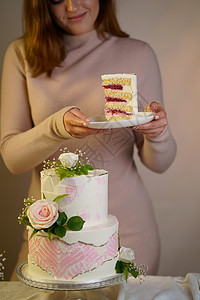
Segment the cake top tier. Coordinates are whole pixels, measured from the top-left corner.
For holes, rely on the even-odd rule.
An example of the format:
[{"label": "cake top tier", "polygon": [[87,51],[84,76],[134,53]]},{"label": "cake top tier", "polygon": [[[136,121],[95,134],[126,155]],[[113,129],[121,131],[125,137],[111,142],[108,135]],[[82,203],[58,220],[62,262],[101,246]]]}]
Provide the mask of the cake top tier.
[{"label": "cake top tier", "polygon": [[58,202],[60,209],[65,212],[68,217],[76,215],[80,216],[85,222],[85,226],[92,226],[101,224],[107,222],[108,208],[108,172],[104,170],[95,169],[90,165],[88,161],[81,152],[75,153],[71,153],[63,153],[59,156],[58,161],[48,162],[45,163],[45,167],[43,171],[41,171],[41,197],[52,200],[61,195],[63,196]]}]

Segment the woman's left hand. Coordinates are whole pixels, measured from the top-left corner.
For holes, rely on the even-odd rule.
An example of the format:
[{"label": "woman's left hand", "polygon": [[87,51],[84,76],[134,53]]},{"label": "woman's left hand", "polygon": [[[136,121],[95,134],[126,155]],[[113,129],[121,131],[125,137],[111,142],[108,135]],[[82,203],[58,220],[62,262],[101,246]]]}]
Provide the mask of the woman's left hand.
[{"label": "woman's left hand", "polygon": [[147,137],[154,138],[160,135],[164,130],[168,123],[167,119],[167,115],[165,110],[162,105],[158,102],[156,101],[152,101],[154,102],[150,102],[145,108],[145,111],[148,112],[155,112],[155,115],[153,120],[147,123],[139,125],[137,125],[131,128],[133,129],[147,136]]}]

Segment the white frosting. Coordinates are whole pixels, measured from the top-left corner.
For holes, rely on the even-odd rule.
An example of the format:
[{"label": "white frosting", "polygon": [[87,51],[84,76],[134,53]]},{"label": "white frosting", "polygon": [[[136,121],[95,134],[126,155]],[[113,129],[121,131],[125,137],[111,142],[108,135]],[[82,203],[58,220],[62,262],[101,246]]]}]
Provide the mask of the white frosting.
[{"label": "white frosting", "polygon": [[[99,267],[95,269],[79,275],[72,279],[71,282],[73,283],[78,281],[79,282],[87,282],[91,280],[97,280],[105,278],[116,275],[115,269],[115,265],[117,261],[117,257],[113,259],[105,262]],[[37,282],[39,281],[44,282],[44,280],[59,280],[54,276],[49,274],[45,271],[43,270],[39,267],[33,264],[29,256],[28,257],[28,269],[25,270],[26,274],[26,276],[32,280],[37,280]],[[66,282],[65,278],[60,278],[59,281],[63,281]],[[70,282],[69,280],[68,283]]]},{"label": "white frosting", "polygon": [[108,206],[108,197],[107,193],[108,187],[108,173],[104,170],[99,170],[89,171],[88,175],[84,175],[65,178],[61,181],[59,177],[52,168],[41,172],[41,194],[43,197],[43,192],[47,200],[48,199],[53,200],[56,196],[64,194],[69,194],[57,202],[59,206],[66,214],[68,218],[75,216],[80,216],[86,221],[85,226],[91,226],[101,224],[107,222]]},{"label": "white frosting", "polygon": [[[73,244],[79,242],[96,246],[101,246],[107,243],[111,236],[113,236],[118,230],[118,221],[116,217],[111,215],[108,215],[107,222],[104,223],[99,225],[93,226],[86,226],[84,225],[82,230],[78,231],[67,231],[66,235],[62,238],[59,239],[68,244]],[[45,232],[41,231],[36,234],[38,235],[46,237],[48,236]],[[30,229],[30,234],[32,230],[33,229]]]},{"label": "white frosting", "polygon": [[[59,248],[59,251],[55,250],[54,255],[58,255],[56,262],[60,261],[60,251],[68,258],[72,250],[80,251],[80,242],[82,247],[89,252],[95,248],[95,252],[96,257],[92,262],[93,266],[89,272],[87,258],[82,262],[71,260],[65,274],[58,276],[60,281],[66,282],[66,274],[74,274],[74,268],[82,264],[84,268],[80,274],[67,281],[83,281],[96,280],[115,275],[115,265],[118,258],[117,245],[118,221],[116,217],[108,214],[108,173],[104,170],[99,170],[89,171],[88,175],[75,176],[61,180],[53,168],[41,172],[41,194],[44,194],[46,199],[54,200],[58,195],[69,194],[57,202],[59,206],[66,214],[68,218],[79,215],[86,220],[82,230],[78,231],[67,231],[66,235],[57,242],[55,249]],[[48,239],[46,232],[40,231],[33,237],[34,241],[34,245],[29,244],[29,250],[33,257],[28,257],[28,262],[27,277],[41,281],[56,279],[53,267],[53,261],[45,262],[45,267],[46,271],[41,268],[42,263],[35,261],[36,256],[32,254],[36,250],[37,254],[37,246],[33,249],[42,236],[46,239]],[[42,254],[49,250],[48,244],[42,237],[42,247],[47,247],[42,250]],[[109,256],[99,265],[98,263],[99,257],[104,257],[105,254]],[[61,270],[57,270],[59,275]],[[73,263],[70,267],[71,262]]]}]

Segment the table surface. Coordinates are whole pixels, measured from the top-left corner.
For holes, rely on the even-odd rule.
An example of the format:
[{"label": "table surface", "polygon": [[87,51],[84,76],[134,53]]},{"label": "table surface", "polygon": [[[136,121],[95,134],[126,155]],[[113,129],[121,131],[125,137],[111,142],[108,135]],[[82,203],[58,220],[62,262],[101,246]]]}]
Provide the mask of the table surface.
[{"label": "table surface", "polygon": [[44,290],[30,287],[18,281],[12,282],[4,281],[0,282],[0,300],[16,300],[35,299],[44,300],[48,299],[53,300],[68,300],[66,299],[77,300],[85,299],[92,300],[166,300],[200,300],[200,273],[189,273],[184,277],[158,276],[146,276],[141,284],[139,279],[129,278],[127,283],[125,282],[119,285],[112,287],[108,287],[100,289],[76,292],[68,291],[69,292],[61,291],[56,291]]}]

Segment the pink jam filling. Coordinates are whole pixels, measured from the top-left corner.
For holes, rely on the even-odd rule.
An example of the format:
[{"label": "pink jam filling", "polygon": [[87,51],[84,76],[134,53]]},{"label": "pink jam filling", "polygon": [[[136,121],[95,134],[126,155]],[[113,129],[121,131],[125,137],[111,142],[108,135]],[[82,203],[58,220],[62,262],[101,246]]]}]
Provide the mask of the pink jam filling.
[{"label": "pink jam filling", "polygon": [[108,102],[128,102],[124,99],[112,97],[105,96],[107,97],[105,97],[107,103]]},{"label": "pink jam filling", "polygon": [[103,88],[107,89],[122,90],[123,90],[123,85],[119,84],[111,84],[107,85],[103,85]]},{"label": "pink jam filling", "polygon": [[117,115],[121,114],[124,115],[129,115],[127,116],[132,115],[132,113],[120,110],[121,109],[111,109],[107,108],[106,110],[106,114]]}]

